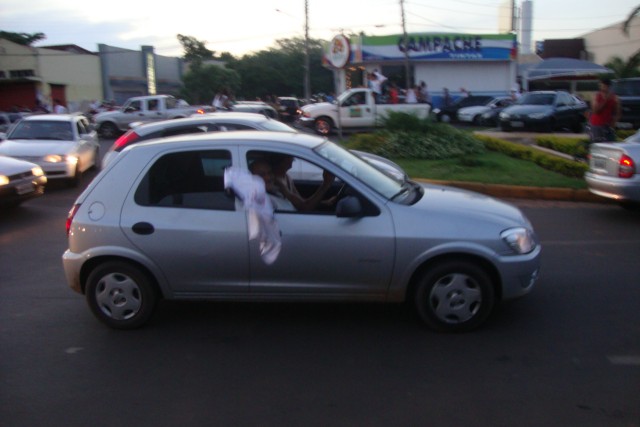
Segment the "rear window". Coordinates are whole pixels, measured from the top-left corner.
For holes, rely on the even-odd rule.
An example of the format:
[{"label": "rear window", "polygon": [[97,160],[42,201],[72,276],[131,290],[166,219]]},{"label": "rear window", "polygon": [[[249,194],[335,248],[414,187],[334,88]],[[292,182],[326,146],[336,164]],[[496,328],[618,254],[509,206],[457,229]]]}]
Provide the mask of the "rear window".
[{"label": "rear window", "polygon": [[222,210],[235,210],[235,203],[233,197],[225,192],[224,185],[224,170],[231,165],[231,153],[225,150],[208,150],[204,151],[189,151],[166,154],[158,159],[149,170],[141,182],[135,193],[135,200],[139,205],[161,207]]}]

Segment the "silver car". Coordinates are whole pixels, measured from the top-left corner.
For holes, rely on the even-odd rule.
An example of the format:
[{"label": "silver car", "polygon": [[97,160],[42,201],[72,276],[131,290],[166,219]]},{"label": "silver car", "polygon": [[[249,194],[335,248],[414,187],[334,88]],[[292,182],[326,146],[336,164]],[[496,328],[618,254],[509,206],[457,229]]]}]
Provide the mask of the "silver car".
[{"label": "silver car", "polygon": [[[483,324],[498,302],[522,296],[531,291],[538,276],[541,249],[529,220],[516,207],[482,195],[452,188],[396,180],[349,151],[323,138],[299,133],[251,132],[229,132],[181,136],[129,146],[91,182],[72,207],[67,223],[69,248],[62,257],[67,282],[74,291],[84,294],[94,315],[110,327],[121,329],[138,328],[149,320],[159,300],[348,301],[412,302],[424,323],[436,330],[454,332],[471,330]],[[326,202],[309,211],[277,210],[267,220],[276,223],[281,246],[277,258],[269,264],[262,257],[264,247],[262,239],[251,239],[252,216],[236,193],[225,190],[224,171],[247,170],[253,161],[284,154],[336,177],[333,187],[326,188]],[[293,180],[302,198],[315,193],[322,182],[311,180]]]},{"label": "silver car", "polygon": [[260,114],[252,113],[243,113],[226,112],[220,113],[197,114],[187,118],[172,119],[145,123],[141,122],[132,123],[131,128],[117,139],[103,158],[101,166],[106,167],[123,149],[130,145],[152,139],[195,133],[201,133],[222,131],[257,130],[287,132],[296,132],[295,129],[283,123]]},{"label": "silver car", "polygon": [[633,208],[640,206],[640,175],[637,170],[640,159],[640,131],[621,143],[592,143],[589,149],[589,170],[584,174],[589,190],[594,194],[617,201],[624,207]]},{"label": "silver car", "polygon": [[9,156],[37,164],[41,167],[49,181],[56,180],[66,180],[70,185],[77,186],[83,173],[89,169],[96,167],[99,157],[99,148],[98,137],[85,116],[74,114],[39,114],[25,117],[14,125],[7,136],[7,140],[0,142],[0,155]]}]

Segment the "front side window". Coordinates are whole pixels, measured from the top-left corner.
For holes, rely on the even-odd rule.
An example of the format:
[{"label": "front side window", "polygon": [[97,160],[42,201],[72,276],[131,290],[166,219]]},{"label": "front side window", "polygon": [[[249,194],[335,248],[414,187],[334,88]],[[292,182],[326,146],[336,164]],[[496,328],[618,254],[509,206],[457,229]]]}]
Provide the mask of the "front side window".
[{"label": "front side window", "polygon": [[165,154],[156,161],[144,177],[135,193],[135,202],[141,205],[146,206],[199,209],[226,210],[234,210],[235,206],[233,197],[225,192],[224,185],[224,170],[232,165],[231,152],[224,150],[209,150],[205,151],[187,151]]}]

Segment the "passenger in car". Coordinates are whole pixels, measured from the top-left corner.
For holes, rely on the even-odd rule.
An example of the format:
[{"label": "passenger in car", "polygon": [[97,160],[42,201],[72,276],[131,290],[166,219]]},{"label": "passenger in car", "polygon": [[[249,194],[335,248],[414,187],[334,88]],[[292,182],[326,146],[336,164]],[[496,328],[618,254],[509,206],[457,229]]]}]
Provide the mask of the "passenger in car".
[{"label": "passenger in car", "polygon": [[295,208],[300,211],[314,211],[323,200],[324,197],[331,187],[335,179],[334,175],[325,170],[323,173],[323,182],[311,196],[307,198],[303,197],[296,188],[294,182],[287,173],[291,169],[293,162],[293,157],[288,155],[274,154],[272,157],[272,165],[275,180],[275,184],[280,193],[288,200],[292,203]]},{"label": "passenger in car", "polygon": [[276,211],[296,211],[294,205],[277,191],[277,187],[275,185],[274,176],[271,165],[269,162],[263,159],[254,160],[249,166],[249,169],[252,174],[262,178],[265,184],[265,190],[269,195],[273,206]]}]

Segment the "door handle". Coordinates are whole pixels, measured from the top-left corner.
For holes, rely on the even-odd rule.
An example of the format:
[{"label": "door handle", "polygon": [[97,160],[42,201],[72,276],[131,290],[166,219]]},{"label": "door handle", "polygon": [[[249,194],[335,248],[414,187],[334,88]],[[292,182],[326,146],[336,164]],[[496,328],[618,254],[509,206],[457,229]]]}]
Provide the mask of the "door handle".
[{"label": "door handle", "polygon": [[144,235],[148,235],[152,234],[155,230],[152,224],[151,224],[147,222],[138,222],[132,226],[132,231],[137,234]]}]

